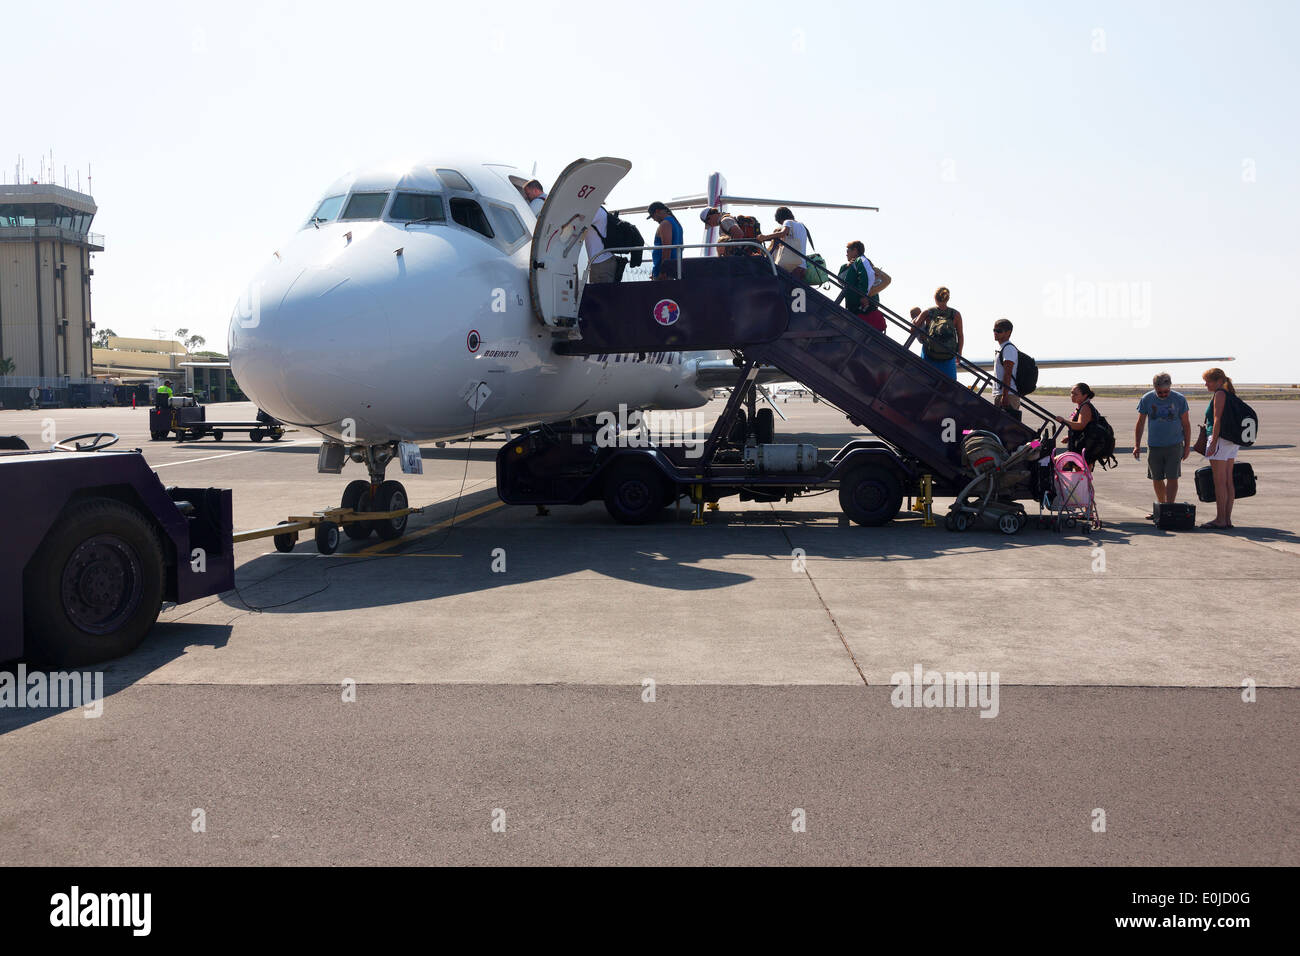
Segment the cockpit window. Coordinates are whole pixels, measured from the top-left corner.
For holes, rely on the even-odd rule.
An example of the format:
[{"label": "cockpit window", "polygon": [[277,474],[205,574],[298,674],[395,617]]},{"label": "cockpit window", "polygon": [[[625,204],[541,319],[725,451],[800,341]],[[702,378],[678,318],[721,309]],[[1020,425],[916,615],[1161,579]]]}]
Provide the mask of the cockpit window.
[{"label": "cockpit window", "polygon": [[493,203],[488,203],[488,213],[499,237],[503,239],[507,245],[512,245],[526,234],[526,230],[516,214],[510,208]]},{"label": "cockpit window", "polygon": [[439,177],[447,188],[457,190],[472,192],[473,188],[466,178],[458,171],[450,169],[437,169],[436,172]]},{"label": "cockpit window", "polygon": [[431,194],[398,192],[395,198],[388,217],[398,221],[418,221],[445,222],[445,216],[442,196]]},{"label": "cockpit window", "polygon": [[333,221],[337,217],[345,197],[342,195],[327,198],[322,201],[313,215],[309,223],[318,224]]},{"label": "cockpit window", "polygon": [[478,203],[470,199],[456,198],[450,198],[449,203],[452,218],[457,224],[478,232],[488,238],[494,238],[494,233],[487,219]]},{"label": "cockpit window", "polygon": [[351,196],[341,217],[340,221],[374,219],[379,219],[387,200],[389,194],[382,192],[374,193],[355,193]]}]

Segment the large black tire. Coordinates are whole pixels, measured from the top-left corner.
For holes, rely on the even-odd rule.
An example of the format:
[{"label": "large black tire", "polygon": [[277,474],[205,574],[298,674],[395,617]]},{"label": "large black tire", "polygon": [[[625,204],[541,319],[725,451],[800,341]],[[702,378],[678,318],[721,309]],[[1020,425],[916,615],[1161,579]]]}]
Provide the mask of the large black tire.
[{"label": "large black tire", "polygon": [[650,462],[634,459],[624,459],[611,466],[604,483],[605,492],[604,499],[608,513],[617,521],[624,524],[643,524],[653,519],[665,506],[666,493],[664,476]]},{"label": "large black tire", "polygon": [[[342,495],[340,507],[357,511],[378,510],[369,505],[369,481],[359,479],[351,482],[347,485]],[[365,521],[345,523],[343,529],[348,538],[352,540],[363,540],[368,539],[374,529],[375,522]]]},{"label": "large black tire", "polygon": [[860,525],[869,526],[883,525],[894,518],[900,509],[902,501],[901,485],[896,475],[888,468],[880,465],[861,464],[852,468],[841,481],[839,491],[839,500],[842,509],[849,518]]},{"label": "large black tire", "polygon": [[748,432],[748,421],[746,413],[743,409],[739,409],[734,420],[730,431],[726,439],[728,444],[737,445],[744,445]]},{"label": "large black tire", "polygon": [[757,410],[754,419],[754,431],[755,439],[758,444],[769,444],[773,442],[775,437],[775,415],[771,408],[766,407]]},{"label": "large black tire", "polygon": [[119,657],[135,649],[158,618],[165,583],[162,547],[149,520],[135,508],[113,499],[91,498],[68,506],[56,522],[27,566],[24,576],[24,621],[27,656],[40,663],[58,666],[77,666]]},{"label": "large black tire", "polygon": [[[394,511],[409,507],[409,502],[404,488],[399,481],[385,481],[380,486],[373,502],[373,508],[377,511]],[[378,520],[371,523],[380,539],[385,540],[395,540],[403,535],[407,524],[408,516],[404,515],[399,518]]]},{"label": "large black tire", "polygon": [[249,435],[251,442],[261,442],[265,436],[264,432],[258,429],[251,429]]}]

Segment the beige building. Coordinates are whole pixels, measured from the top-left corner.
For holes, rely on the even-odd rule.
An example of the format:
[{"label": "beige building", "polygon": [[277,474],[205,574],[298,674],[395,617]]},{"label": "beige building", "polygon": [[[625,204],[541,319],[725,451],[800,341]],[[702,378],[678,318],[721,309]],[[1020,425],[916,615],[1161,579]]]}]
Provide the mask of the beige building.
[{"label": "beige building", "polygon": [[97,208],[91,196],[51,184],[0,185],[0,357],[13,359],[17,376],[90,378],[92,374],[92,340],[91,295],[92,253],[103,251],[103,237],[88,232]]}]

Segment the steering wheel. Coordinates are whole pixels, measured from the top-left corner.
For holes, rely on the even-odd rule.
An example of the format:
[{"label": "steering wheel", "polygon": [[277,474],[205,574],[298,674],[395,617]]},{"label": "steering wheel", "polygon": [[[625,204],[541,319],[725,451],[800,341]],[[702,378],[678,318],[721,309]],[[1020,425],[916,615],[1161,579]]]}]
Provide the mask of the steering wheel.
[{"label": "steering wheel", "polygon": [[[54,443],[51,447],[52,450],[68,452],[88,452],[95,451],[112,446],[120,440],[117,433],[101,432],[99,433],[86,433]],[[88,438],[92,441],[82,445],[79,440]]]}]

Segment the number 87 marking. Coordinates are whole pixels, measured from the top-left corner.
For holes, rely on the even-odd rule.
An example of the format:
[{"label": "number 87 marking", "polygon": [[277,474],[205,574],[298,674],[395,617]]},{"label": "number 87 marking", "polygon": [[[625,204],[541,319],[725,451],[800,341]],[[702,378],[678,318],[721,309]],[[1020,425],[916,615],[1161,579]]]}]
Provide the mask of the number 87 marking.
[{"label": "number 87 marking", "polygon": [[578,198],[585,198],[593,192],[595,188],[593,185],[583,185],[578,192]]}]

